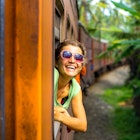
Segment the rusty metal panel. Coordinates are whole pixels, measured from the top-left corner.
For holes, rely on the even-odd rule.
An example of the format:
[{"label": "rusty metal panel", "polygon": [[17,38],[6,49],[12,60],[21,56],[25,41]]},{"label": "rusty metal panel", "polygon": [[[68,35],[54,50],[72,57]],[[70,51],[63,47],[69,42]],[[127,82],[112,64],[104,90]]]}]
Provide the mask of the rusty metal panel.
[{"label": "rusty metal panel", "polygon": [[54,23],[53,19],[54,13],[54,1],[50,0],[43,0],[42,7],[42,17],[41,22],[42,20],[42,37],[40,38],[42,46],[42,94],[43,92],[42,97],[42,140],[52,140],[53,134],[53,95],[53,77],[54,59],[54,53],[53,51],[55,47],[54,42]]},{"label": "rusty metal panel", "polygon": [[[53,138],[52,112],[53,104],[53,65],[53,40],[53,1],[49,0],[48,1],[44,0],[41,1],[37,0],[30,1],[28,0],[23,1],[17,0],[18,1],[12,0],[5,0],[5,28],[4,36],[5,38],[4,42],[5,54],[4,60],[5,70],[4,78],[5,100],[5,140],[24,140],[28,139],[33,140],[52,140]],[[49,16],[47,14],[49,11]]]},{"label": "rusty metal panel", "polygon": [[39,48],[39,4],[40,4],[38,0],[30,1],[21,1],[17,0],[16,3],[15,20],[16,24],[15,35],[16,33],[15,40],[15,64],[14,62],[15,68],[14,72],[15,74],[15,105],[16,109],[15,114],[16,120],[15,118],[16,138],[17,140],[24,139],[36,140],[40,139],[41,135],[41,124],[40,126],[41,120],[41,76],[40,78],[41,70],[41,60],[40,62],[41,54],[41,45]]},{"label": "rusty metal panel", "polygon": [[5,92],[4,96],[5,106],[5,140],[11,140],[11,139],[15,140],[15,109],[16,111],[15,104],[15,98],[14,89],[15,91],[14,82],[15,82],[14,75],[15,75],[14,68],[14,56],[15,38],[15,4],[14,0],[8,1],[9,0],[5,0],[4,2],[5,8],[4,19],[4,86]]}]

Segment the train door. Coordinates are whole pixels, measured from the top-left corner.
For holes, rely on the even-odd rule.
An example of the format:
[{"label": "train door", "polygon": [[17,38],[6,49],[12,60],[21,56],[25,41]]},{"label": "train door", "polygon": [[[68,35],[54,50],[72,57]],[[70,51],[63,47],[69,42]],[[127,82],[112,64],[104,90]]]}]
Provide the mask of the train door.
[{"label": "train door", "polygon": [[23,140],[27,139],[34,140],[53,140],[53,74],[53,49],[54,43],[53,24],[54,4],[52,0],[35,0],[31,1],[27,0],[22,1],[8,0],[0,0],[0,140]]}]

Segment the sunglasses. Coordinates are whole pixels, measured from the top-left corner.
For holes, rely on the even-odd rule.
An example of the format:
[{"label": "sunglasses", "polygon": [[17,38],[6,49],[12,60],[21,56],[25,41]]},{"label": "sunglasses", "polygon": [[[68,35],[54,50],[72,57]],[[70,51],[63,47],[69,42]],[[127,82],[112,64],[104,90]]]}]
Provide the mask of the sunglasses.
[{"label": "sunglasses", "polygon": [[60,54],[63,60],[64,59],[70,59],[73,55],[74,57],[74,59],[78,62],[82,63],[84,60],[84,56],[81,54],[76,53],[72,53],[69,51],[63,50],[63,52],[62,50]]}]

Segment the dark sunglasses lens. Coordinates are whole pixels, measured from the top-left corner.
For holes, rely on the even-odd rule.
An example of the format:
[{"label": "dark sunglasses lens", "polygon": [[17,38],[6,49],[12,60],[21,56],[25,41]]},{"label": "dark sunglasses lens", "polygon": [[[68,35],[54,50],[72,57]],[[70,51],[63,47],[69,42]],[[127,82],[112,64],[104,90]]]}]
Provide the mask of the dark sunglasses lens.
[{"label": "dark sunglasses lens", "polygon": [[64,51],[62,55],[64,59],[65,58],[70,58],[72,55],[72,53],[68,51]]},{"label": "dark sunglasses lens", "polygon": [[75,57],[75,59],[79,61],[83,61],[83,55],[79,54],[76,54]]}]

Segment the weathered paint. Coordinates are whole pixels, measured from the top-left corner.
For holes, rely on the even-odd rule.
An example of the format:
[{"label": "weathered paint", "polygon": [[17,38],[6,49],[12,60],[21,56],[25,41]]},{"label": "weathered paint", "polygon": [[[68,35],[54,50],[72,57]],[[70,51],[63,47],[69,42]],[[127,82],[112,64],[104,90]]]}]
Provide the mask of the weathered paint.
[{"label": "weathered paint", "polygon": [[52,120],[52,110],[53,106],[52,102],[53,84],[53,50],[53,7],[53,1],[49,0],[23,0],[10,0],[12,1],[6,0],[5,3],[5,67],[5,124],[5,140],[28,140],[26,139],[34,140],[52,140],[53,131]]},{"label": "weathered paint", "polygon": [[[42,140],[52,140],[53,134],[53,102],[52,104],[53,97],[53,80],[52,76],[53,74],[54,62],[51,61],[54,59],[54,51],[53,53],[54,47],[54,33],[53,29],[54,25],[53,21],[54,11],[54,1],[52,0],[43,0],[42,3],[42,16],[39,17],[41,17],[42,25],[42,33],[41,31],[42,37],[39,39],[42,40],[42,79],[42,94],[43,92],[42,99]],[[52,119],[51,121],[49,120]]]}]

